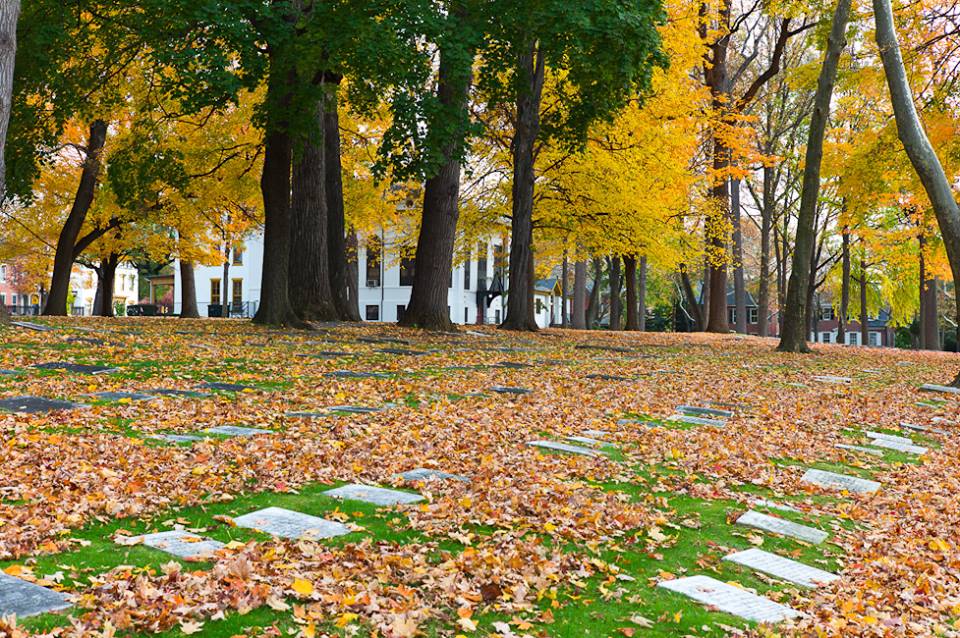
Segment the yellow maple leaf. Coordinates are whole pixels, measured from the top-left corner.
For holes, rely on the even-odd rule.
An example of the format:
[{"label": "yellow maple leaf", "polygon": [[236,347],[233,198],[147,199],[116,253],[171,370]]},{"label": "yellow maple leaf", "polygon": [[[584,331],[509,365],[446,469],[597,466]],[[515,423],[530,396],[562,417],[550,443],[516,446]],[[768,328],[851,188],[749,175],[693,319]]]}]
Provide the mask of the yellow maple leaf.
[{"label": "yellow maple leaf", "polygon": [[291,586],[292,590],[301,596],[310,596],[314,591],[314,585],[308,580],[300,578],[296,578]]}]

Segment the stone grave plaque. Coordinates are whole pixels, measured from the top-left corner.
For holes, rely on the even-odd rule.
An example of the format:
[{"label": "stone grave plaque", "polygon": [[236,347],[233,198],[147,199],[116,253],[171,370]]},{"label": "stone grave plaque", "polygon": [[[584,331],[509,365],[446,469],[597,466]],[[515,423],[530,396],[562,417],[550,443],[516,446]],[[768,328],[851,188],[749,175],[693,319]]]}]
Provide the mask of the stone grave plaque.
[{"label": "stone grave plaque", "polygon": [[361,484],[348,484],[322,493],[326,496],[342,500],[354,500],[369,503],[380,506],[389,506],[414,503],[422,501],[423,497],[416,494]]},{"label": "stone grave plaque", "polygon": [[55,328],[47,325],[24,321],[11,321],[11,325],[23,328],[41,332],[53,331]]},{"label": "stone grave plaque", "polygon": [[599,456],[600,453],[595,450],[589,448],[557,442],[545,440],[537,440],[526,443],[529,446],[549,450],[575,454],[594,457]]},{"label": "stone grave plaque", "polygon": [[409,341],[397,338],[389,337],[360,337],[356,340],[361,343],[384,344],[391,344],[410,345]]},{"label": "stone grave plaque", "polygon": [[751,510],[742,514],[735,523],[794,538],[811,544],[821,544],[830,534],[821,530]]},{"label": "stone grave plaque", "polygon": [[877,438],[870,441],[870,445],[881,448],[888,449],[905,453],[919,455],[925,455],[928,451],[928,447],[920,446],[913,444],[906,444],[899,441],[885,438]]},{"label": "stone grave plaque", "polygon": [[894,442],[903,445],[912,445],[915,443],[911,438],[873,431],[863,431],[866,437],[874,440],[879,439]]},{"label": "stone grave plaque", "polygon": [[603,430],[589,429],[584,431],[583,430],[583,435],[589,437],[598,439],[602,439],[610,434],[610,432]]},{"label": "stone grave plaque", "polygon": [[862,446],[846,444],[836,444],[835,447],[844,450],[869,454],[873,456],[880,457],[884,456],[883,451],[872,448]]},{"label": "stone grave plaque", "polygon": [[698,575],[660,582],[659,587],[682,594],[707,606],[757,623],[774,623],[800,616],[799,612],[751,592],[703,575]]},{"label": "stone grave plaque", "polygon": [[723,418],[728,418],[734,416],[733,411],[715,408],[681,405],[675,408],[677,411],[693,415],[713,416]]},{"label": "stone grave plaque", "polygon": [[326,377],[359,379],[376,378],[380,379],[385,378],[390,378],[391,374],[383,372],[363,372],[343,370],[336,371],[325,373]]},{"label": "stone grave plaque", "polygon": [[223,425],[207,429],[205,432],[233,437],[248,437],[263,434],[274,434],[273,430],[246,427],[229,425]]},{"label": "stone grave plaque", "polygon": [[277,507],[269,507],[232,519],[238,527],[257,530],[276,537],[298,540],[315,540],[335,537],[349,534],[351,530],[341,523],[302,513]]},{"label": "stone grave plaque", "polygon": [[946,386],[934,384],[923,384],[918,388],[922,391],[934,392],[952,394],[960,394],[960,388],[950,386]]},{"label": "stone grave plaque", "polygon": [[613,346],[589,344],[581,344],[574,347],[578,350],[587,350],[608,352],[625,353],[631,352],[631,349],[626,347]]},{"label": "stone grave plaque", "polygon": [[0,410],[19,413],[32,413],[32,414],[49,412],[57,410],[65,410],[83,408],[88,406],[72,402],[32,396],[22,396],[20,397],[12,397],[0,399]]},{"label": "stone grave plaque", "polygon": [[183,530],[172,530],[133,537],[126,543],[122,542],[119,544],[139,544],[166,552],[175,556],[186,559],[195,559],[205,557],[210,557],[225,546],[223,543]]},{"label": "stone grave plaque", "polygon": [[79,364],[64,362],[48,362],[31,366],[38,369],[51,370],[63,370],[80,374],[89,374],[96,375],[117,372],[116,368],[98,365]]},{"label": "stone grave plaque", "polygon": [[209,394],[196,391],[160,388],[158,389],[152,389],[145,391],[151,394],[161,396],[195,398],[209,397]]},{"label": "stone grave plaque", "polygon": [[497,363],[492,367],[497,367],[507,369],[522,369],[536,367],[530,364],[519,362],[506,361],[502,361]]},{"label": "stone grave plaque", "polygon": [[323,418],[331,416],[328,412],[304,411],[292,411],[285,413],[285,416],[295,418],[307,418],[305,419]]},{"label": "stone grave plaque", "polygon": [[161,440],[174,443],[188,443],[202,440],[203,438],[195,435],[173,434],[160,434],[150,437],[157,440]]},{"label": "stone grave plaque", "polygon": [[90,397],[101,400],[110,401],[119,401],[125,399],[131,401],[147,401],[154,400],[156,397],[146,394],[133,392],[117,391],[105,391],[89,395]]},{"label": "stone grave plaque", "polygon": [[616,381],[621,382],[634,380],[633,378],[625,376],[601,373],[594,373],[590,374],[587,374],[585,378],[595,380]]},{"label": "stone grave plaque", "polygon": [[869,493],[876,492],[882,486],[879,482],[843,474],[811,468],[807,470],[800,480],[822,488],[845,490],[851,493]]},{"label": "stone grave plaque", "polygon": [[7,369],[0,369],[0,376],[12,376],[16,375],[21,374],[20,371]]},{"label": "stone grave plaque", "polygon": [[747,550],[728,555],[723,560],[746,566],[751,569],[765,573],[780,579],[806,587],[812,588],[832,582],[840,578],[837,575],[757,548],[752,548]]},{"label": "stone grave plaque", "polygon": [[329,413],[367,414],[383,411],[384,408],[378,407],[371,407],[347,405],[336,405],[327,407],[324,409]]},{"label": "stone grave plaque", "polygon": [[470,482],[470,479],[464,476],[433,469],[425,468],[417,468],[399,474],[400,477],[408,481],[445,480],[455,480],[463,482]]},{"label": "stone grave plaque", "polygon": [[702,417],[693,416],[685,414],[674,414],[668,418],[669,421],[697,425],[701,425],[718,427],[722,427],[726,425],[725,421],[717,419],[713,419]]},{"label": "stone grave plaque", "polygon": [[88,337],[78,337],[73,336],[65,338],[65,343],[78,344],[85,344],[92,345],[101,346],[106,344],[106,342],[100,339]]},{"label": "stone grave plaque", "polygon": [[[950,435],[950,433],[946,430],[938,428],[905,422],[901,422],[900,425],[901,428],[922,433],[932,433],[942,435]],[[936,416],[933,420],[936,422],[945,422],[946,420]]]},{"label": "stone grave plaque", "polygon": [[494,386],[489,389],[495,393],[504,394],[510,394],[519,395],[528,394],[532,392],[530,389],[520,387],[500,386]]},{"label": "stone grave plaque", "polygon": [[837,376],[831,375],[817,375],[812,378],[815,380],[822,383],[833,384],[848,384],[852,383],[852,379],[848,377]]},{"label": "stone grave plaque", "polygon": [[70,602],[66,595],[27,581],[6,574],[0,571],[0,617],[14,615],[21,618],[57,611],[63,610],[71,606]]},{"label": "stone grave plaque", "polygon": [[399,356],[424,356],[430,353],[427,352],[402,348],[383,348],[376,351],[385,354],[391,354]]},{"label": "stone grave plaque", "polygon": [[245,391],[254,390],[256,389],[246,385],[226,382],[204,382],[201,387],[213,390],[233,392],[241,392]]}]

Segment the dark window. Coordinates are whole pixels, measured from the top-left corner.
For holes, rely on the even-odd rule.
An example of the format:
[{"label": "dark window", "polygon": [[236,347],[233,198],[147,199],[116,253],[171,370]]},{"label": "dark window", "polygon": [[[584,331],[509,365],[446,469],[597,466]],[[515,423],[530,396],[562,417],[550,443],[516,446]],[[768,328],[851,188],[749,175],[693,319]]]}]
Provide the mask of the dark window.
[{"label": "dark window", "polygon": [[381,287],[381,251],[382,247],[379,238],[373,237],[368,240],[366,248],[367,261],[366,262],[366,287]]},{"label": "dark window", "polygon": [[732,325],[736,323],[736,307],[728,307],[728,323]]},{"label": "dark window", "polygon": [[834,319],[834,313],[832,307],[821,308],[821,320],[826,321],[830,321]]},{"label": "dark window", "polygon": [[216,279],[212,278],[210,281],[210,303],[214,305],[219,305],[221,302],[221,294],[220,279]]},{"label": "dark window", "polygon": [[367,321],[379,321],[379,305],[366,305],[365,310],[365,317]]},{"label": "dark window", "polygon": [[244,252],[242,248],[234,247],[233,250],[233,266],[239,266],[243,265],[243,260]]},{"label": "dark window", "polygon": [[397,305],[396,309],[397,311],[397,320],[398,322],[403,320],[404,315],[405,311],[405,305]]},{"label": "dark window", "polygon": [[[469,308],[465,306],[464,311],[464,324],[470,323],[469,322]],[[0,303],[2,303],[2,299],[0,299]]]},{"label": "dark window", "polygon": [[748,310],[748,323],[753,324],[757,324],[759,316],[757,307],[749,307]]},{"label": "dark window", "polygon": [[477,279],[477,291],[483,291],[487,290],[487,257],[488,251],[486,243],[481,242],[478,246]]},{"label": "dark window", "polygon": [[471,284],[471,257],[468,251],[464,264],[464,290],[470,290]]},{"label": "dark window", "polygon": [[413,285],[415,270],[415,258],[402,258],[400,266],[400,286],[411,286]]}]

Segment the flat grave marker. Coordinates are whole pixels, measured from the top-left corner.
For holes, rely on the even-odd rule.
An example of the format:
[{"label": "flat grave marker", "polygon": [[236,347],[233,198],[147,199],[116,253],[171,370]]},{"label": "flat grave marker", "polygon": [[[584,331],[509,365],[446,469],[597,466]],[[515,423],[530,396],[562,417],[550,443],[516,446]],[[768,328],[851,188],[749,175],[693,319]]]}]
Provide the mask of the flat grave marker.
[{"label": "flat grave marker", "polygon": [[770,575],[783,580],[806,587],[812,588],[832,582],[840,578],[837,575],[757,548],[753,548],[725,556],[723,560],[735,563]]},{"label": "flat grave marker", "polygon": [[776,623],[786,619],[794,618],[800,615],[797,611],[758,595],[707,576],[697,575],[660,582],[658,586],[671,591],[682,594],[707,606],[757,623]]},{"label": "flat grave marker", "polygon": [[233,522],[239,527],[258,530],[276,537],[298,540],[315,540],[335,537],[349,534],[351,530],[341,523],[302,513],[277,507],[270,507],[233,518]]},{"label": "flat grave marker", "polygon": [[693,416],[685,414],[675,414],[668,417],[668,421],[697,425],[720,427],[724,427],[727,423],[722,420]]},{"label": "flat grave marker", "polygon": [[55,328],[51,326],[24,321],[10,321],[11,325],[23,328],[41,332],[46,332],[55,330]]},{"label": "flat grave marker", "polygon": [[127,540],[117,542],[122,545],[128,545],[141,544],[147,547],[154,548],[184,559],[196,559],[204,557],[210,557],[225,546],[223,543],[183,530],[171,530],[132,537]]},{"label": "flat grave marker", "polygon": [[846,377],[831,375],[817,375],[812,378],[815,380],[822,383],[833,384],[848,384],[852,383],[852,379],[850,377]]},{"label": "flat grave marker", "polygon": [[905,445],[912,445],[915,443],[911,438],[874,431],[864,431],[865,436],[870,439],[877,440],[877,439],[889,441]]},{"label": "flat grave marker", "polygon": [[83,404],[60,400],[31,396],[22,396],[18,397],[11,397],[0,399],[0,409],[8,412],[37,414],[60,410],[69,410],[89,407]]},{"label": "flat grave marker", "polygon": [[255,390],[255,388],[246,385],[228,382],[206,382],[200,385],[206,389],[231,392],[242,392]]},{"label": "flat grave marker", "polygon": [[34,364],[32,368],[47,370],[62,370],[75,373],[96,375],[117,372],[117,368],[98,365],[70,363],[68,362],[47,362],[49,363]]},{"label": "flat grave marker", "polygon": [[592,449],[579,446],[544,440],[537,440],[526,443],[529,446],[549,450],[569,453],[594,457],[601,455],[598,451]]},{"label": "flat grave marker", "polygon": [[835,447],[842,450],[864,453],[879,457],[883,457],[884,453],[880,450],[873,448],[848,444],[836,444]]},{"label": "flat grave marker", "polygon": [[504,394],[508,394],[521,395],[528,394],[532,392],[532,390],[525,388],[520,387],[502,386],[493,386],[489,389],[495,393]]},{"label": "flat grave marker", "polygon": [[410,481],[443,480],[455,480],[468,483],[471,480],[466,476],[445,472],[438,470],[426,468],[416,468],[397,475],[405,480]]},{"label": "flat grave marker", "polygon": [[100,400],[109,401],[119,401],[125,399],[131,401],[149,401],[157,398],[149,394],[121,391],[105,391],[91,394],[87,396]]},{"label": "flat grave marker", "polygon": [[738,517],[736,524],[747,526],[814,544],[820,544],[828,538],[829,534],[821,530],[755,511],[751,510]]},{"label": "flat grave marker", "polygon": [[205,432],[209,433],[222,435],[232,437],[248,437],[263,434],[271,434],[276,433],[272,430],[229,425],[223,425],[206,429]]},{"label": "flat grave marker", "polygon": [[0,571],[0,617],[13,615],[22,618],[66,609],[72,605],[66,595],[10,575]]},{"label": "flat grave marker", "polygon": [[844,490],[851,493],[869,493],[876,492],[882,486],[879,482],[848,475],[833,472],[811,468],[802,476],[801,481],[825,488]]},{"label": "flat grave marker", "polygon": [[183,434],[160,434],[150,437],[157,440],[161,440],[174,443],[189,443],[203,440],[203,438],[195,435]]},{"label": "flat grave marker", "polygon": [[326,373],[324,375],[328,377],[339,378],[364,379],[373,378],[382,379],[391,377],[391,373],[379,372],[363,372],[344,370],[335,371]]},{"label": "flat grave marker", "polygon": [[702,407],[685,405],[681,405],[674,408],[679,412],[695,415],[712,416],[723,418],[729,418],[734,416],[734,411],[708,407]]},{"label": "flat grave marker", "polygon": [[935,384],[924,384],[919,387],[919,390],[924,391],[951,394],[960,394],[960,388]]},{"label": "flat grave marker", "polygon": [[380,506],[391,506],[401,504],[409,504],[422,501],[423,497],[419,495],[401,491],[355,483],[342,486],[322,493],[326,496],[342,500],[354,500],[369,503]]},{"label": "flat grave marker", "polygon": [[173,397],[196,398],[209,397],[209,394],[193,390],[185,390],[175,389],[159,388],[146,390],[146,392],[154,395],[161,396]]},{"label": "flat grave marker", "polygon": [[881,448],[888,449],[900,452],[922,456],[930,450],[927,447],[911,444],[906,444],[899,441],[885,438],[876,438],[870,440],[870,445]]}]

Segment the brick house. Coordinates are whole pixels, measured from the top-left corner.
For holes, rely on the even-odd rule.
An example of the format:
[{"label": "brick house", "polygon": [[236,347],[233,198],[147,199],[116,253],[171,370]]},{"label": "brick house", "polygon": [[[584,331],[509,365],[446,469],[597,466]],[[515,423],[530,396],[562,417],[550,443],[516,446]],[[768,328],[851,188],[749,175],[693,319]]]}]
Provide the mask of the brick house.
[{"label": "brick house", "polygon": [[[868,344],[861,344],[861,324],[857,321],[848,321],[846,328],[846,337],[845,341],[847,345],[867,345],[875,347],[895,347],[895,330],[890,324],[890,312],[886,308],[879,312],[878,316],[868,318]],[[831,303],[821,303],[819,307],[819,314],[816,329],[810,335],[810,341],[824,343],[836,343],[839,323]]]}]

